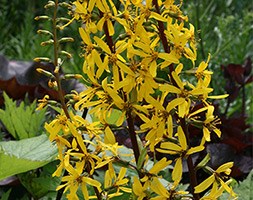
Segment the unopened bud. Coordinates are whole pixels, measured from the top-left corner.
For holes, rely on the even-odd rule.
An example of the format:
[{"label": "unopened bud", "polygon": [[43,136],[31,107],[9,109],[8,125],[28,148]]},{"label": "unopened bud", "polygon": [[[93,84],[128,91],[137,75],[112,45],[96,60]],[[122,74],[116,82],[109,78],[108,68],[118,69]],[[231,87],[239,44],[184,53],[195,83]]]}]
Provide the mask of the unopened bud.
[{"label": "unopened bud", "polygon": [[66,74],[64,77],[67,79],[81,79],[84,77],[82,75],[78,74]]},{"label": "unopened bud", "polygon": [[56,21],[59,22],[69,22],[70,20],[70,19],[63,17],[59,17],[61,18],[57,18]]},{"label": "unopened bud", "polygon": [[38,34],[43,34],[53,36],[53,35],[50,31],[46,30],[40,30],[42,29],[38,30],[37,31]]},{"label": "unopened bud", "polygon": [[51,60],[49,58],[45,57],[39,57],[32,59],[36,62],[50,62]]},{"label": "unopened bud", "polygon": [[70,42],[74,42],[74,39],[70,37],[64,37],[60,39],[59,42],[60,43]]},{"label": "unopened bud", "polygon": [[66,56],[66,57],[70,59],[71,57],[72,59],[72,55],[66,51],[60,51],[61,54]]},{"label": "unopened bud", "polygon": [[37,20],[37,21],[42,19],[43,20],[47,20],[52,19],[48,16],[37,16],[33,19]]},{"label": "unopened bud", "polygon": [[41,46],[45,46],[50,45],[54,43],[54,41],[55,40],[51,39],[43,42],[41,42]]},{"label": "unopened bud", "polygon": [[210,160],[210,154],[208,153],[201,162],[197,165],[195,169],[197,170],[198,169],[205,167],[206,165]]},{"label": "unopened bud", "polygon": [[43,7],[46,9],[50,8],[55,6],[55,2],[53,1],[48,1],[48,3]]},{"label": "unopened bud", "polygon": [[53,74],[52,73],[41,68],[37,68],[36,71],[50,78],[55,78]]},{"label": "unopened bud", "polygon": [[62,3],[57,4],[62,7],[67,7],[67,8],[71,7],[71,5],[65,2],[60,2]]}]

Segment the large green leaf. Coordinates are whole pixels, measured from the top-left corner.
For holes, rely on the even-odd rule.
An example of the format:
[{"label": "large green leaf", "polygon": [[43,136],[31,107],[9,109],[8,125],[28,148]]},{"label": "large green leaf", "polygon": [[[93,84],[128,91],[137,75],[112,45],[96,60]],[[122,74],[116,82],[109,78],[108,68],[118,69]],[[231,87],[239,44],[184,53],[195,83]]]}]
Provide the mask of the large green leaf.
[{"label": "large green leaf", "polygon": [[43,166],[53,160],[54,160],[57,154],[57,150],[56,146],[52,145],[45,134],[43,135],[27,139],[19,140],[21,141],[16,141],[0,142],[0,180],[12,175],[18,174],[24,172]]}]

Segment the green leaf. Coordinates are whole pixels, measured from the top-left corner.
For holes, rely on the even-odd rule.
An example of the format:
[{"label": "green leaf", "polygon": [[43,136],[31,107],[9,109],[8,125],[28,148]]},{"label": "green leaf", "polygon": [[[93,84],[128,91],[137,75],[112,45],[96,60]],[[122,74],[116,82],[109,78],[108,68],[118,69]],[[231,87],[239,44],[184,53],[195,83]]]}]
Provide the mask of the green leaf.
[{"label": "green leaf", "polygon": [[12,175],[18,174],[24,172],[43,166],[53,160],[54,160],[57,154],[57,148],[50,143],[47,136],[44,133],[43,135],[27,139],[19,140],[21,141],[16,141],[0,142],[0,180]]},{"label": "green leaf", "polygon": [[143,164],[145,160],[146,154],[147,156],[147,149],[145,148],[144,147],[141,151],[137,164],[137,169],[139,169],[140,170],[143,166]]},{"label": "green leaf", "polygon": [[57,163],[59,163],[57,160],[46,165],[41,168],[39,173],[39,175],[37,171],[30,171],[26,173],[19,174],[18,177],[22,184],[29,192],[35,199],[39,199],[45,196],[52,199],[55,199],[57,194],[56,188],[61,182],[60,178],[58,177],[52,177],[53,172],[56,170]]},{"label": "green leaf", "polygon": [[4,96],[5,106],[5,110],[0,110],[0,120],[1,120],[8,131],[14,138],[18,140],[33,137],[39,135],[43,132],[42,129],[42,125],[44,121],[46,109],[44,109],[40,111],[35,111],[36,109],[36,102],[33,102],[33,103],[29,105],[25,105],[23,101],[19,106],[15,106],[17,105],[16,101],[14,101],[10,98],[4,93],[3,96]]},{"label": "green leaf", "polygon": [[204,165],[205,167],[208,162],[209,162],[210,158],[210,154],[208,153],[198,165],[197,165],[195,169],[197,170],[204,167]]},{"label": "green leaf", "polygon": [[3,194],[2,195],[1,200],[8,200],[11,192],[12,190],[12,189],[11,187],[8,191]]}]

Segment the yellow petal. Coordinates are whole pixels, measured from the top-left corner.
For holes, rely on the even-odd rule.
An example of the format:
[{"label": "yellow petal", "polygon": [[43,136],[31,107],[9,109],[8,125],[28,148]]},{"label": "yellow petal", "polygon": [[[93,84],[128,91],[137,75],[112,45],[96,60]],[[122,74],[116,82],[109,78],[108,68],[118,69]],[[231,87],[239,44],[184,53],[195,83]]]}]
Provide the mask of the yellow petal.
[{"label": "yellow petal", "polygon": [[123,167],[120,169],[120,171],[118,176],[118,180],[119,180],[123,179],[127,171],[127,168]]},{"label": "yellow petal", "polygon": [[88,184],[96,187],[99,189],[100,189],[101,185],[101,183],[96,180],[93,179],[88,177],[82,177],[82,181],[83,181]]},{"label": "yellow petal", "polygon": [[172,73],[172,76],[180,89],[184,89],[184,87],[183,83],[179,77],[174,70]]},{"label": "yellow petal", "polygon": [[220,166],[216,171],[218,173],[220,173],[226,171],[228,169],[232,168],[233,166],[233,162],[229,162],[227,163],[226,163]]},{"label": "yellow petal", "polygon": [[135,73],[128,67],[123,63],[119,61],[116,62],[116,63],[119,68],[126,73],[130,75],[135,76]]},{"label": "yellow petal", "polygon": [[179,142],[183,150],[186,150],[187,148],[187,143],[186,139],[185,134],[183,131],[182,127],[180,126],[178,126],[178,134]]},{"label": "yellow petal", "polygon": [[190,148],[187,152],[187,155],[193,154],[197,152],[199,152],[205,149],[205,147],[203,146],[196,146],[198,147],[194,147]]},{"label": "yellow petal", "polygon": [[143,194],[143,189],[142,185],[139,180],[136,176],[135,177],[134,175],[132,188],[135,195],[136,194],[138,197],[142,192]]},{"label": "yellow petal", "polygon": [[158,88],[161,90],[161,91],[173,93],[180,94],[181,92],[182,91],[178,88],[172,85],[166,84],[162,85]]},{"label": "yellow petal", "polygon": [[209,177],[201,183],[195,187],[195,193],[199,193],[207,189],[215,180],[215,176],[213,175],[212,175]]},{"label": "yellow petal", "polygon": [[208,97],[208,98],[215,99],[221,99],[226,98],[230,95],[226,94],[225,94],[223,95],[209,96]]},{"label": "yellow petal", "polygon": [[155,164],[149,171],[149,173],[154,174],[156,174],[166,167],[171,163],[171,161],[167,161],[167,160],[165,157],[163,158],[159,161],[156,163]]},{"label": "yellow petal", "polygon": [[188,118],[190,118],[195,115],[199,114],[199,113],[204,111],[208,109],[208,107],[204,107],[202,108],[201,108],[197,110],[189,115],[188,114]]},{"label": "yellow petal", "polygon": [[150,18],[151,17],[159,21],[166,22],[167,22],[167,19],[163,17],[159,14],[155,12],[151,12]]},{"label": "yellow petal", "polygon": [[185,102],[185,99],[183,98],[176,98],[174,99],[168,103],[167,108],[166,106],[166,111],[169,112],[173,109],[177,107],[179,105]]},{"label": "yellow petal", "polygon": [[203,132],[205,140],[209,142],[210,140],[210,131],[208,130],[209,129],[204,126],[203,128]]},{"label": "yellow petal", "polygon": [[173,181],[180,181],[182,176],[182,159],[180,158],[179,157],[176,161],[172,174],[172,177]]},{"label": "yellow petal", "polygon": [[109,20],[107,20],[107,24],[109,33],[110,36],[114,35],[114,27],[111,21]]},{"label": "yellow petal", "polygon": [[152,191],[153,191],[157,194],[164,197],[169,198],[170,194],[169,193],[166,189],[158,179],[157,177],[154,177],[152,182],[151,183],[150,187]]},{"label": "yellow petal", "polygon": [[100,48],[103,48],[101,49],[107,53],[107,54],[111,54],[111,51],[108,45],[101,39],[96,36],[94,36],[94,39]]},{"label": "yellow petal", "polygon": [[175,55],[173,54],[164,53],[160,53],[159,52],[158,57],[165,60],[166,61],[168,61],[172,63],[178,63],[179,61]]},{"label": "yellow petal", "polygon": [[79,33],[84,43],[88,45],[91,44],[92,44],[90,40],[90,38],[88,34],[83,28],[79,28]]},{"label": "yellow petal", "polygon": [[104,140],[105,144],[115,144],[116,142],[116,141],[115,137],[113,133],[109,127],[108,125],[105,129],[105,136]]},{"label": "yellow petal", "polygon": [[171,142],[162,142],[160,147],[166,149],[175,151],[180,152],[182,151],[182,148],[178,145]]}]

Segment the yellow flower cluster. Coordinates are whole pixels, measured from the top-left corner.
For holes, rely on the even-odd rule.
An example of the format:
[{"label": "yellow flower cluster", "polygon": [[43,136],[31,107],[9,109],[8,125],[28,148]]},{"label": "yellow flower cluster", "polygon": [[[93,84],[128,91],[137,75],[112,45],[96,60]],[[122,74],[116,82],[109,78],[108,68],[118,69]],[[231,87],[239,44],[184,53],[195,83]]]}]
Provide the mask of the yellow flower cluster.
[{"label": "yellow flower cluster", "polygon": [[[211,191],[201,199],[217,199],[224,190],[235,196],[232,190],[228,185],[221,173],[229,174],[233,163],[227,163],[215,170],[209,169],[211,176],[200,184],[191,180],[192,191],[181,191],[177,189],[182,177],[184,160],[187,160],[190,175],[196,172],[192,163],[191,155],[205,149],[205,142],[211,141],[211,133],[215,132],[219,138],[222,132],[216,126],[221,122],[214,114],[214,106],[210,103],[209,98],[224,98],[228,95],[214,96],[209,95],[214,90],[209,86],[212,72],[207,69],[209,59],[200,63],[197,68],[195,63],[197,55],[194,27],[181,12],[181,3],[177,6],[173,0],[77,0],[70,4],[73,18],[66,24],[61,27],[61,30],[75,20],[81,21],[79,32],[82,42],[83,56],[84,60],[83,67],[87,89],[79,94],[75,93],[75,101],[74,110],[78,111],[89,110],[89,114],[95,118],[95,122],[90,122],[78,115],[69,111],[69,116],[66,116],[66,110],[60,114],[50,123],[44,124],[51,140],[57,144],[59,151],[58,158],[61,162],[53,176],[62,176],[63,170],[67,172],[62,178],[63,183],[56,190],[64,189],[68,199],[79,199],[77,192],[80,187],[84,199],[109,199],[127,193],[131,193],[133,199],[147,199],[162,200],[179,198],[185,196],[200,200],[199,193],[204,191],[212,185]],[[124,161],[119,149],[123,146],[117,144],[113,130],[126,129],[132,142],[134,158],[130,161]],[[189,125],[195,125],[203,130],[203,138],[198,145],[193,146],[190,142],[190,132]],[[172,182],[165,181],[160,172],[171,167],[173,162]],[[96,179],[96,171],[105,171],[103,184]],[[110,117],[116,110],[120,112],[119,116],[114,124],[110,124]],[[161,153],[165,156],[161,160],[156,161],[155,153]],[[134,170],[136,175],[132,177],[128,177],[128,170]],[[46,104],[48,97],[40,101],[40,108]],[[148,164],[152,155],[154,155],[153,164],[151,169]],[[141,142],[137,133],[144,133],[145,137]],[[137,129],[134,123],[138,119],[142,124]],[[124,163],[123,167],[117,168],[115,163]],[[196,105],[203,105],[198,110],[194,109]],[[89,189],[93,187],[93,192]]]}]

